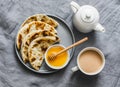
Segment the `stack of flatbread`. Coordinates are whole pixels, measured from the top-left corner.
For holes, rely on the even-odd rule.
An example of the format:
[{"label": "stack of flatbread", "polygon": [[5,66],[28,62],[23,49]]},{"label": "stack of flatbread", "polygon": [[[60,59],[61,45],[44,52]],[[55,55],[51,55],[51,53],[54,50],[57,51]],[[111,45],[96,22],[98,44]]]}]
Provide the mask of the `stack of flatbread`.
[{"label": "stack of flatbread", "polygon": [[22,58],[24,62],[25,63],[29,62],[31,65],[35,70],[39,70],[41,65],[42,65],[42,64],[44,57],[43,57],[48,47],[58,42],[60,42],[60,38],[57,36],[57,32],[55,28],[58,26],[58,23],[53,19],[44,14],[37,14],[35,15],[34,15],[26,19],[21,26],[19,31],[18,32],[16,42],[18,50],[20,50],[22,57]]}]

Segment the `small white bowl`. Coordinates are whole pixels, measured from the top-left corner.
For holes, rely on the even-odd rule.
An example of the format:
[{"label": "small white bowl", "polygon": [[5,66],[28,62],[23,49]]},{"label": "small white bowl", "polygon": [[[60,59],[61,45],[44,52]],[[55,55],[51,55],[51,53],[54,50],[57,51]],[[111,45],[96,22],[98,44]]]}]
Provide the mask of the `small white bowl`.
[{"label": "small white bowl", "polygon": [[67,66],[68,62],[69,64],[70,56],[69,51],[67,51],[68,55],[68,57],[66,62],[63,66],[59,67],[56,67],[49,64],[46,57],[47,53],[49,49],[56,46],[60,46],[64,48],[66,48],[62,45],[56,44],[57,45],[53,45],[49,47],[45,53],[45,61],[48,66],[53,69],[62,69]]}]

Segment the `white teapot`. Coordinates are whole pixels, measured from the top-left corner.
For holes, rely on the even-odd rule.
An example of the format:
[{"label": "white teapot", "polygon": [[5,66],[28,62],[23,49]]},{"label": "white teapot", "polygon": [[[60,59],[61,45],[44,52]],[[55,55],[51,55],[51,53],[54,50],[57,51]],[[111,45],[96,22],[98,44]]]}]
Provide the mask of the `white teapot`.
[{"label": "white teapot", "polygon": [[72,9],[75,14],[73,17],[73,23],[76,28],[81,32],[86,33],[91,32],[93,30],[104,32],[105,32],[105,30],[103,26],[99,23],[98,24],[99,20],[99,14],[96,8],[92,6],[88,5],[80,6],[75,2],[73,0],[70,4]]}]

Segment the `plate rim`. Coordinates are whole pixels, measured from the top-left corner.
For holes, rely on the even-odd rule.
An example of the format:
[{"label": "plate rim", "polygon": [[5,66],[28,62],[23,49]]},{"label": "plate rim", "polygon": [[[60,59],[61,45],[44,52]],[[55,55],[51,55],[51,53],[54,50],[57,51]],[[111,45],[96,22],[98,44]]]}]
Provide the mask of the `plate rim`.
[{"label": "plate rim", "polygon": [[[17,48],[16,41],[18,39],[16,37],[17,37],[17,34],[18,34],[18,30],[15,38],[15,52],[16,52],[17,56],[20,61],[29,70],[36,73],[39,73],[39,74],[50,74],[50,73],[53,73],[59,71],[59,70],[50,71],[50,72],[40,72],[40,71],[37,71],[28,66],[23,61]],[[69,26],[63,19],[57,16],[51,14],[46,14],[48,17],[52,17],[57,19],[60,20],[61,22],[63,22],[70,32],[70,33],[72,35],[72,43],[75,43],[75,37],[74,34],[71,28]],[[70,59],[67,65],[67,67],[70,62],[71,61],[75,51],[75,47],[74,48],[72,48],[72,51],[70,55]],[[54,19],[55,20],[55,19]],[[66,68],[66,67],[65,67]],[[60,70],[61,70],[61,69]]]}]

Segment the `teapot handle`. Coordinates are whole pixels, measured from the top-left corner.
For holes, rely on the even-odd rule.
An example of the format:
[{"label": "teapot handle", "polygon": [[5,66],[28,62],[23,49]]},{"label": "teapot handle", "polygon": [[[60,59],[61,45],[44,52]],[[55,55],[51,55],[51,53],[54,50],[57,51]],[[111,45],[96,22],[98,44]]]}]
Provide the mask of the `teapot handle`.
[{"label": "teapot handle", "polygon": [[74,13],[76,13],[80,7],[76,2],[73,1],[69,4],[71,5],[71,9],[72,9]]},{"label": "teapot handle", "polygon": [[95,26],[94,30],[98,31],[105,32],[105,28],[99,23]]}]

